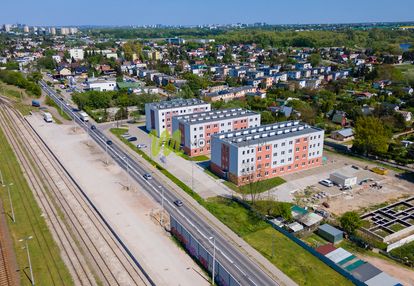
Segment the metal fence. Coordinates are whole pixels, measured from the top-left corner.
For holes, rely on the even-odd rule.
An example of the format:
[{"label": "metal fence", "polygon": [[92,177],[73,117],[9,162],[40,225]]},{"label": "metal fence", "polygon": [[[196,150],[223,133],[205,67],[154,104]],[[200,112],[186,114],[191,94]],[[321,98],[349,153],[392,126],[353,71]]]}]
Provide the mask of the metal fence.
[{"label": "metal fence", "polygon": [[[189,254],[194,258],[208,271],[212,273],[213,260],[212,249],[208,250],[199,243],[195,237],[172,216],[171,215],[170,220],[171,233],[182,243]],[[220,286],[242,286],[216,259],[215,262],[215,282]]]}]

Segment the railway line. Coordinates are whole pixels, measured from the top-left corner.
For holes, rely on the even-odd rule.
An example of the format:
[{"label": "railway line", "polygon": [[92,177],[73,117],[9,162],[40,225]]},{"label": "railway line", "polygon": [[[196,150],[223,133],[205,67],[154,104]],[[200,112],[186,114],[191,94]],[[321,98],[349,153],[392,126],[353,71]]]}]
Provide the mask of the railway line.
[{"label": "railway line", "polygon": [[[73,278],[76,285],[97,285],[98,281],[105,285],[155,285],[141,267],[138,267],[136,262],[130,255],[111,229],[86,197],[80,188],[28,124],[22,116],[12,109],[3,101],[0,107],[0,124],[3,128],[28,178],[42,209],[50,220],[49,224],[62,250]],[[64,219],[60,216],[58,209],[63,213]],[[54,285],[62,285],[57,280]]]}]

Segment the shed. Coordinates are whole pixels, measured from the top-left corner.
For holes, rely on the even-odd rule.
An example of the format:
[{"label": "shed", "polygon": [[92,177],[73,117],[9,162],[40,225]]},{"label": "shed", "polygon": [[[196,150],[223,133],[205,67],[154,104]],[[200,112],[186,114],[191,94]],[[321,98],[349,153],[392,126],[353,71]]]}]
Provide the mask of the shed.
[{"label": "shed", "polygon": [[360,266],[352,271],[351,272],[354,277],[363,282],[367,281],[381,273],[382,273],[382,271],[371,264],[369,263],[365,263]]},{"label": "shed", "polygon": [[330,242],[335,243],[342,241],[343,237],[343,232],[340,230],[328,224],[324,224],[320,226],[319,225],[317,232],[318,235]]},{"label": "shed", "polygon": [[295,222],[293,223],[292,223],[286,226],[290,229],[288,230],[291,230],[293,232],[298,232],[302,230],[303,230],[303,226],[300,224],[296,222]]},{"label": "shed", "polygon": [[357,177],[355,176],[349,176],[336,172],[331,174],[330,175],[330,180],[336,184],[337,185],[345,187],[349,187],[353,186],[357,184]]},{"label": "shed", "polygon": [[354,133],[352,129],[353,128],[346,128],[341,130],[333,131],[331,134],[331,138],[335,140],[342,141],[352,140],[354,137]]},{"label": "shed", "polygon": [[320,253],[321,254],[326,256],[329,253],[336,250],[336,247],[333,246],[333,244],[329,243],[328,244],[321,246],[317,248],[316,247],[316,251]]},{"label": "shed", "polygon": [[366,281],[365,282],[366,285],[371,286],[375,286],[379,285],[384,286],[402,286],[402,285],[399,281],[385,273],[386,272],[381,272],[381,273]]},{"label": "shed", "polygon": [[307,227],[310,227],[316,224],[319,224],[323,219],[323,217],[317,214],[313,213],[307,213],[307,214],[299,218],[298,217],[298,221]]},{"label": "shed", "polygon": [[352,254],[344,249],[343,248],[339,248],[325,255],[328,258],[335,263],[338,263],[351,256],[352,256]]}]

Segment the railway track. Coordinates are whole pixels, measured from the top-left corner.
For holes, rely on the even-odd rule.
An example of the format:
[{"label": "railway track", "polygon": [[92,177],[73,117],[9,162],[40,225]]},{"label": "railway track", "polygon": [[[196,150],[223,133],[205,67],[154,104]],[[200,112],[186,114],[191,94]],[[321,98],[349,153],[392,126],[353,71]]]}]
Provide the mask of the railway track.
[{"label": "railway track", "polygon": [[[43,210],[49,219],[51,227],[59,244],[62,249],[71,273],[76,285],[97,285],[94,275],[105,285],[147,285],[151,284],[131,260],[119,243],[88,201],[83,195],[81,190],[62,166],[34,132],[22,116],[3,103],[0,108],[0,122],[24,170],[28,175],[30,184],[33,188]],[[63,213],[64,219],[60,218],[57,208]],[[55,285],[61,285],[57,280]],[[79,250],[77,244],[81,245]]]},{"label": "railway track", "polygon": [[[7,226],[6,222],[5,222],[4,218],[0,218],[2,221],[0,222],[0,278],[0,285],[9,286],[13,286],[17,284],[14,280],[16,278],[12,275],[10,267],[11,265],[9,257],[9,253],[10,249],[7,249],[6,242],[5,234],[6,230],[2,229],[1,228],[6,228]],[[4,209],[3,205],[0,201],[0,209]]]}]

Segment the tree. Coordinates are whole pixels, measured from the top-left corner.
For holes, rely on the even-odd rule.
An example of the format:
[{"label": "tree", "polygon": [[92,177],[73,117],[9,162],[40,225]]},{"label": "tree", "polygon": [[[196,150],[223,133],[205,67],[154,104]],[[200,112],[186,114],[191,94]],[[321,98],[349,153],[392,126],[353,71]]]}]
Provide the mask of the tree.
[{"label": "tree", "polygon": [[315,67],[320,65],[321,61],[321,57],[320,53],[313,53],[312,55],[311,53],[309,60],[312,66]]},{"label": "tree", "polygon": [[177,93],[177,97],[188,99],[189,98],[193,98],[194,96],[194,94],[190,87],[188,85],[184,85],[180,88],[182,89]]},{"label": "tree", "polygon": [[341,227],[349,234],[353,234],[362,224],[362,220],[361,220],[359,215],[355,212],[351,211],[349,212],[347,212],[342,215],[339,220],[340,220]]},{"label": "tree", "polygon": [[358,151],[367,155],[374,153],[385,153],[388,148],[388,143],[391,137],[389,131],[385,129],[383,123],[380,119],[375,117],[370,116],[368,117],[359,117],[356,122],[355,127],[354,134],[355,132],[355,138],[353,142],[353,146],[354,150]]},{"label": "tree", "polygon": [[167,92],[174,93],[176,91],[176,87],[171,83],[168,83],[164,88]]}]

